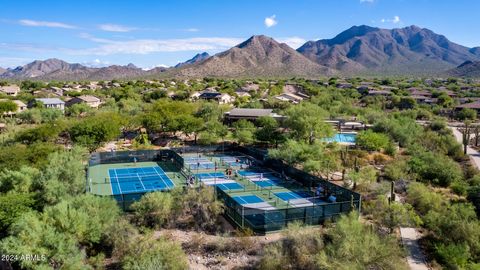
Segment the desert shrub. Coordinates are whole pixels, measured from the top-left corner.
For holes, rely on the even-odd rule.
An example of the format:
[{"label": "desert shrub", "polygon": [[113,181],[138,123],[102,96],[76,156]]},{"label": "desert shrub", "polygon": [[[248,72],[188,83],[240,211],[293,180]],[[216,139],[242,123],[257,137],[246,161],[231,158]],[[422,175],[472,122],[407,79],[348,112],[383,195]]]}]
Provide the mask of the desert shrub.
[{"label": "desert shrub", "polygon": [[130,246],[130,248],[126,255],[122,259],[122,267],[126,270],[155,270],[159,269],[180,270],[188,269],[188,263],[187,258],[180,245],[169,240],[163,237],[154,240],[151,235],[147,235],[144,237],[140,238],[138,242]]},{"label": "desert shrub", "polygon": [[444,199],[441,195],[436,193],[432,191],[422,183],[411,183],[408,188],[407,195],[407,202],[414,206],[414,207],[421,215],[427,214],[431,210],[437,211],[444,207],[445,203]]},{"label": "desert shrub", "polygon": [[159,228],[166,224],[171,216],[173,207],[174,201],[172,194],[165,192],[154,192],[145,194],[140,200],[132,204],[131,208],[134,212],[134,221],[139,225],[148,227],[153,228]]},{"label": "desert shrub", "polygon": [[389,143],[389,138],[387,135],[380,133],[373,132],[372,130],[369,130],[361,132],[357,135],[356,142],[358,146],[370,151],[379,151],[385,148],[386,148]]}]

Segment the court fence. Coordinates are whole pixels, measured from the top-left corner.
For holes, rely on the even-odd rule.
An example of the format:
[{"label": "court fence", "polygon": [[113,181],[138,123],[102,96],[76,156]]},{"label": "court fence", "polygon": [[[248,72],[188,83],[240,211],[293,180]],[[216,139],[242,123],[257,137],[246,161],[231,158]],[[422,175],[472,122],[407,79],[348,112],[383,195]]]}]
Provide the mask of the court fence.
[{"label": "court fence", "polygon": [[[130,163],[135,161],[138,162],[150,162],[173,161],[176,167],[181,168],[184,166],[183,159],[177,152],[169,149],[164,149],[160,150],[148,150],[126,151],[102,152],[96,152],[91,155],[89,162],[89,167],[102,164]],[[130,192],[126,194],[121,194],[111,195],[118,203],[121,208],[125,211],[130,209],[131,204],[139,200],[146,192]],[[87,173],[87,191],[91,191],[90,177]],[[109,185],[111,183],[104,183]]]},{"label": "court fence", "polygon": [[[267,150],[261,150],[230,144],[206,148],[198,147],[177,148],[162,150],[148,150],[113,152],[94,153],[90,160],[89,165],[120,163],[132,162],[135,157],[136,162],[173,160],[180,168],[184,167],[184,158],[179,154],[188,153],[231,152],[237,152],[252,157],[262,166],[273,170],[294,180],[306,189],[312,189],[321,185],[326,193],[336,196],[336,202],[313,203],[308,206],[293,206],[280,209],[264,208],[252,208],[243,205],[234,200],[227,192],[216,186],[217,197],[224,202],[225,208],[224,215],[237,226],[241,228],[249,228],[258,233],[266,233],[283,229],[291,222],[298,222],[309,225],[318,225],[329,219],[334,219],[343,214],[353,210],[360,211],[361,207],[361,198],[360,194],[293,167],[280,160],[269,158]],[[127,210],[131,204],[141,198],[143,193],[114,195],[123,209]]]},{"label": "court fence", "polygon": [[361,207],[361,195],[346,188],[337,185],[288,165],[281,160],[269,158],[267,151],[238,146],[233,146],[231,150],[245,154],[256,159],[265,167],[281,173],[293,179],[307,189],[312,189],[321,185],[326,193],[332,194],[337,198],[336,202],[328,202],[316,203],[313,201],[312,205],[298,207],[294,206],[281,209],[270,209],[252,208],[243,205],[234,200],[228,193],[216,187],[217,195],[225,204],[225,216],[240,228],[249,228],[258,233],[266,233],[283,229],[291,222],[298,222],[309,225],[319,225],[328,220],[334,219],[353,210],[360,211]]}]

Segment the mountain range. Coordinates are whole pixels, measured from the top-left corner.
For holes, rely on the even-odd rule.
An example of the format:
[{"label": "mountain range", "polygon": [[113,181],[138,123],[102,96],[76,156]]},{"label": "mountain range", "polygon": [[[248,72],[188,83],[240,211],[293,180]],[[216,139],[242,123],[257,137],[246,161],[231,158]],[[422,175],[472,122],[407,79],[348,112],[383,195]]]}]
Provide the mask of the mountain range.
[{"label": "mountain range", "polygon": [[22,79],[31,78],[49,80],[102,80],[165,76],[178,77],[289,77],[295,76],[304,77],[312,77],[336,75],[354,76],[359,75],[415,75],[419,76],[432,75],[480,76],[480,47],[469,48],[452,42],[445,37],[428,29],[415,26],[395,29],[384,29],[362,25],[350,27],[333,38],[307,42],[296,50],[267,36],[255,35],[234,47],[211,56],[205,52],[197,54],[193,58],[170,68],[159,67],[149,70],[143,70],[131,64],[124,66],[117,65],[99,68],[86,67],[80,64],[70,64],[58,59],[48,59],[44,61],[35,61],[26,65],[12,69],[0,69],[0,79]]}]

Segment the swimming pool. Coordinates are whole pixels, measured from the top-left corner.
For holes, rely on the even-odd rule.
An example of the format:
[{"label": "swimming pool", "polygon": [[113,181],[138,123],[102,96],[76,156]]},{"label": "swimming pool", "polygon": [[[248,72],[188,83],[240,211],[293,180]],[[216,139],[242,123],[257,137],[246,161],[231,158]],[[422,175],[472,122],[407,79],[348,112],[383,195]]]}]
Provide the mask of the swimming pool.
[{"label": "swimming pool", "polygon": [[353,133],[337,133],[336,135],[330,138],[326,138],[325,141],[328,142],[335,142],[340,143],[353,144],[356,142],[356,138],[357,134]]}]

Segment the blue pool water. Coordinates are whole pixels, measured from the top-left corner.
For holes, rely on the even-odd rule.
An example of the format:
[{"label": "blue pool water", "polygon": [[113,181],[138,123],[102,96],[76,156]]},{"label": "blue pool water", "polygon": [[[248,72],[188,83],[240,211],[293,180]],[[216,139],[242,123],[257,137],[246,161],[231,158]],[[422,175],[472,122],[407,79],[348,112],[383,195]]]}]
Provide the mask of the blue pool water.
[{"label": "blue pool water", "polygon": [[355,143],[356,141],[356,134],[348,133],[337,133],[334,137],[328,138],[325,139],[326,142],[330,142],[345,143]]}]

